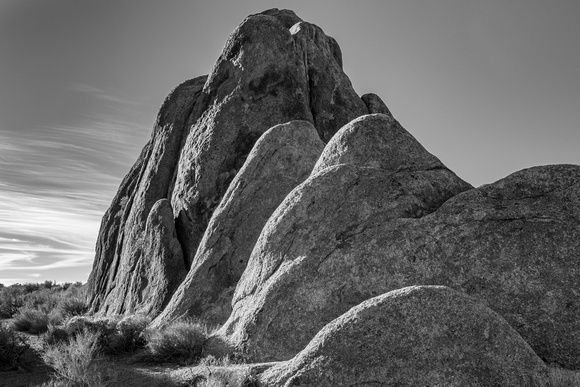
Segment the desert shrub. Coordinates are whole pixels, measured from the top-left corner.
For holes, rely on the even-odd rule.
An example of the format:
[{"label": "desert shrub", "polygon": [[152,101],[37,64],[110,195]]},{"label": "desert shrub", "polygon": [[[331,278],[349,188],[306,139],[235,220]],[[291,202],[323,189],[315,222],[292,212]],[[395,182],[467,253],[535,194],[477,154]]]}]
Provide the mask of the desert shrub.
[{"label": "desert shrub", "polygon": [[116,326],[116,332],[122,339],[122,345],[119,349],[123,351],[130,351],[145,346],[146,343],[144,333],[147,326],[151,320],[149,317],[140,315],[126,316],[118,322]]},{"label": "desert shrub", "polygon": [[99,357],[99,335],[94,332],[85,331],[79,333],[68,341],[53,345],[47,347],[42,354],[42,359],[54,370],[56,379],[55,383],[67,382],[73,385],[77,385],[85,387],[98,387],[107,385],[106,381],[114,377],[106,369],[110,370]]},{"label": "desert shrub", "polygon": [[37,283],[27,283],[23,285],[21,285],[26,293],[31,293],[40,289],[41,287],[41,285]]},{"label": "desert shrub", "polygon": [[103,318],[99,319],[94,319],[84,316],[80,316],[72,317],[66,324],[65,329],[70,336],[74,336],[80,332],[85,331],[96,333],[98,336],[98,340],[103,353],[111,355],[132,351],[145,346],[145,339],[143,333],[146,327],[150,321],[149,317],[137,315],[132,316]]},{"label": "desert shrub", "polygon": [[48,329],[48,324],[59,325],[63,320],[58,311],[50,311],[48,312],[25,306],[25,307],[20,308],[18,313],[14,315],[12,323],[13,327],[16,331],[27,332],[34,334],[45,333]]},{"label": "desert shrub", "polygon": [[34,334],[48,331],[49,317],[46,313],[36,309],[28,308],[21,308],[17,314],[13,316],[13,321],[12,323],[14,330],[19,331],[34,333]]},{"label": "desert shrub", "polygon": [[15,284],[9,287],[0,288],[0,318],[10,318],[17,313],[20,308],[26,307],[30,309],[37,309],[53,316],[59,314],[63,318],[85,313],[87,309],[85,299],[85,294],[86,288],[79,283],[72,284],[58,285],[52,281],[46,281],[42,284]]},{"label": "desert shrub", "polygon": [[61,300],[61,292],[59,291],[43,288],[36,291],[28,293],[24,297],[24,306],[29,308],[33,308],[42,311],[46,313],[56,309]]},{"label": "desert shrub", "polygon": [[10,318],[19,311],[17,310],[24,305],[23,290],[18,287],[11,287],[13,286],[0,289],[0,318]]},{"label": "desert shrub", "polygon": [[154,361],[178,362],[184,364],[191,364],[199,360],[202,354],[203,346],[209,337],[214,332],[207,325],[191,320],[183,320],[174,323],[163,329],[149,330],[145,331],[145,337],[147,342],[146,346],[149,350]]},{"label": "desert shrub", "polygon": [[45,344],[49,345],[53,345],[69,341],[70,335],[67,329],[63,326],[57,326],[49,323],[47,332],[44,333],[43,338]]},{"label": "desert shrub", "polygon": [[78,316],[82,315],[86,313],[88,309],[88,307],[83,297],[70,296],[72,297],[62,297],[58,305],[58,309],[62,312],[60,313],[65,317]]},{"label": "desert shrub", "polygon": [[21,337],[12,329],[5,324],[0,324],[0,370],[9,370],[15,368],[24,361],[24,354],[29,347],[25,340]]}]

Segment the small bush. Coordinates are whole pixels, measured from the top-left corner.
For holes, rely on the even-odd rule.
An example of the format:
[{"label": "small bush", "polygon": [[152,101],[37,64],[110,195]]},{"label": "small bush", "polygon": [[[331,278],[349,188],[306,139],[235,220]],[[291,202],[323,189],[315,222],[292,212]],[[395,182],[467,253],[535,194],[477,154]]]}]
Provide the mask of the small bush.
[{"label": "small bush", "polygon": [[18,314],[14,315],[14,318],[12,322],[14,330],[24,332],[29,332],[34,334],[48,331],[49,317],[45,312],[40,311],[36,309],[26,308],[21,308]]},{"label": "small bush", "polygon": [[106,381],[110,375],[106,372],[106,368],[102,361],[98,360],[99,350],[99,334],[92,332],[84,331],[71,338],[68,342],[64,342],[50,346],[43,352],[42,359],[55,371],[56,377],[56,381],[66,381],[86,387],[98,387],[106,385]]},{"label": "small bush", "polygon": [[16,333],[15,331],[4,324],[0,324],[0,370],[4,371],[13,369],[24,362],[24,354],[29,347],[25,340]]},{"label": "small bush", "polygon": [[19,311],[17,310],[24,305],[23,290],[17,287],[5,287],[0,290],[0,318],[10,318]]},{"label": "small bush", "polygon": [[76,297],[63,297],[59,303],[58,307],[60,310],[63,316],[67,316],[69,317],[74,316],[78,316],[82,315],[87,312],[88,308],[84,298]]},{"label": "small bush", "polygon": [[112,355],[132,351],[145,346],[145,339],[143,333],[151,318],[144,316],[135,315],[121,318],[117,317],[104,318],[100,319],[91,319],[90,317],[78,316],[74,317],[69,320],[64,328],[70,336],[75,336],[78,332],[87,331],[92,332],[97,334],[99,338],[99,345],[104,353]]},{"label": "small bush", "polygon": [[203,346],[213,331],[208,326],[195,321],[187,320],[176,322],[164,329],[146,331],[145,335],[147,342],[147,346],[154,361],[171,362],[176,361],[183,364],[191,364],[199,360],[202,354]]},{"label": "small bush", "polygon": [[64,342],[68,342],[70,336],[68,331],[63,327],[49,324],[47,332],[44,334],[43,338],[44,342],[48,345],[52,345],[59,344]]},{"label": "small bush", "polygon": [[124,351],[130,351],[145,346],[146,342],[145,340],[144,331],[151,320],[148,316],[135,315],[125,317],[117,323],[116,328],[117,333],[122,339],[122,347],[118,349]]}]

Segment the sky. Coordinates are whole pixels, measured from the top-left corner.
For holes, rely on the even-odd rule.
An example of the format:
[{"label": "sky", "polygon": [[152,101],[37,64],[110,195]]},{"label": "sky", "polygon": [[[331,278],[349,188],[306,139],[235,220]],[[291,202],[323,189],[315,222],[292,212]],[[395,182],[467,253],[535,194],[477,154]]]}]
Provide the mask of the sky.
[{"label": "sky", "polygon": [[158,109],[168,93],[182,81],[208,73],[233,29],[247,16],[271,8],[289,8],[336,39],[343,52],[344,69],[359,95],[372,92],[381,96],[400,123],[455,173],[475,186],[490,183],[521,169],[538,165],[561,163],[580,164],[580,2],[576,0],[444,0],[310,1],[241,0],[229,1],[141,0],[0,0],[0,284],[54,281],[85,282],[91,269],[100,221],[122,179],[149,138]]}]

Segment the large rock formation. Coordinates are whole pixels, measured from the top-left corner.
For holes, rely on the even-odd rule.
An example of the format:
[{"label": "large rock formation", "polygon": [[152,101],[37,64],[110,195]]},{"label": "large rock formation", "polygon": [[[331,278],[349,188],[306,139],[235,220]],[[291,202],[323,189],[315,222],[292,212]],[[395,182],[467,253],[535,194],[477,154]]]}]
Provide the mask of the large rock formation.
[{"label": "large rock formation", "polygon": [[257,142],[245,163],[231,183],[222,201],[216,210],[207,228],[187,277],[161,316],[159,320],[173,320],[182,316],[196,316],[211,324],[222,324],[230,316],[232,293],[246,266],[251,252],[265,223],[280,203],[291,190],[307,178],[324,147],[313,125],[305,121],[293,121],[289,123],[278,125],[267,131]]},{"label": "large rock formation", "polygon": [[[147,219],[152,208],[157,201],[169,197],[181,146],[190,123],[193,107],[199,100],[206,77],[199,77],[182,84],[170,93],[161,108],[156,121],[152,136],[129,173],[124,179],[110,207],[103,218],[97,242],[95,259],[88,283],[88,293],[91,309],[103,313],[117,314],[127,311],[150,312],[149,300],[143,298],[138,294],[131,294],[130,285],[138,280],[134,278],[136,266],[143,257]],[[176,278],[158,279],[162,282],[174,282],[183,279],[181,271],[185,270],[185,262],[181,262],[183,267],[175,273]],[[175,248],[163,250],[169,253],[170,266],[175,265],[174,260]],[[162,264],[166,259],[159,255],[158,261]],[[160,247],[173,242],[158,243]],[[163,275],[168,272],[162,269],[158,274]],[[126,303],[130,294],[131,304]],[[162,250],[154,254],[165,254]],[[168,231],[163,233],[172,234]]]},{"label": "large rock formation", "polygon": [[[439,160],[428,152],[393,118],[381,113],[358,118],[341,129],[326,146],[310,177],[288,195],[264,227],[234,296],[234,312],[221,331],[237,349],[261,361],[281,360],[290,358],[303,348],[322,327],[358,303],[389,290],[384,287],[380,278],[372,280],[385,264],[383,255],[364,256],[351,249],[359,237],[393,220],[420,218],[434,211],[450,198],[472,187],[446,168]],[[352,262],[353,270],[341,271],[346,267],[332,258],[340,252],[348,255],[347,261]],[[353,291],[353,283],[362,290]]]},{"label": "large rock formation", "polygon": [[[377,94],[357,96],[343,70],[340,46],[319,28],[300,19],[293,12],[274,9],[247,18],[230,36],[210,74],[185,82],[172,91],[161,108],[150,140],[122,183],[102,222],[87,293],[92,312],[100,314],[146,313],[158,317],[152,324],[161,326],[182,316],[196,316],[210,323],[225,324],[209,344],[257,360],[286,360],[302,354],[270,375],[276,380],[294,380],[302,373],[318,383],[317,369],[332,370],[343,365],[338,357],[327,364],[310,364],[304,359],[317,359],[348,338],[340,322],[316,335],[327,324],[361,302],[402,287],[417,285],[443,285],[467,294],[501,315],[531,346],[542,359],[580,370],[580,254],[580,166],[566,165],[537,167],[517,172],[497,182],[476,189],[456,176],[400,125]],[[383,308],[373,300],[340,321]],[[522,355],[521,346],[501,323],[500,334]],[[365,356],[385,356],[384,349],[369,345]],[[472,373],[456,370],[458,377],[476,381],[477,365]],[[314,337],[329,337],[328,344],[311,344],[302,351]],[[464,320],[478,332],[482,325],[470,316]],[[423,304],[411,313],[436,313]],[[484,321],[493,314],[471,310]],[[445,291],[452,299],[463,300],[457,293]],[[497,348],[498,359],[509,353]],[[392,294],[384,299],[391,306]],[[386,344],[390,337],[377,339]]]},{"label": "large rock formation", "polygon": [[[376,136],[356,134],[352,124],[366,122],[365,116],[344,127],[326,147],[311,177],[289,195],[265,227],[237,289],[233,314],[221,331],[239,351],[260,360],[277,360],[291,358],[328,322],[364,300],[391,290],[415,284],[446,285],[470,294],[503,316],[530,344],[543,359],[570,368],[580,368],[580,328],[578,295],[580,291],[580,167],[569,165],[538,167],[518,172],[493,184],[469,190],[450,199],[439,208],[424,199],[444,198],[445,191],[433,190],[438,185],[452,187],[450,175],[437,168],[416,172],[413,167],[421,164],[403,131],[398,140],[386,134],[396,131],[384,130],[383,135],[402,152],[393,151],[375,152],[381,142]],[[357,163],[408,172],[385,173],[375,186],[362,174],[352,177]],[[359,143],[360,138],[369,138],[368,144]]]},{"label": "large rock formation", "polygon": [[[314,124],[320,138],[326,142],[342,126],[351,120],[369,112],[366,104],[354,91],[348,78],[342,70],[342,57],[337,43],[319,28],[303,21],[292,12],[273,9],[247,18],[230,36],[209,77],[200,77],[182,84],[170,94],[161,109],[150,141],[125,179],[103,220],[99,234],[94,265],[89,281],[89,299],[92,311],[111,314],[152,310],[134,290],[152,279],[137,278],[144,272],[135,270],[140,261],[148,262],[151,256],[144,254],[146,220],[153,206],[159,199],[170,199],[175,220],[175,228],[184,259],[185,270],[189,270],[200,242],[214,211],[258,138],[272,126],[294,120],[305,120]],[[157,273],[163,277],[169,271],[163,270]],[[181,274],[177,274],[170,282],[175,282]]]},{"label": "large rock formation", "polygon": [[270,387],[297,386],[337,387],[344,386],[445,386],[452,387],[475,386],[533,386],[545,379],[546,367],[523,339],[496,313],[462,293],[441,286],[415,286],[396,290],[368,300],[353,308],[324,327],[302,351],[292,359],[266,370],[261,376],[261,385]]}]

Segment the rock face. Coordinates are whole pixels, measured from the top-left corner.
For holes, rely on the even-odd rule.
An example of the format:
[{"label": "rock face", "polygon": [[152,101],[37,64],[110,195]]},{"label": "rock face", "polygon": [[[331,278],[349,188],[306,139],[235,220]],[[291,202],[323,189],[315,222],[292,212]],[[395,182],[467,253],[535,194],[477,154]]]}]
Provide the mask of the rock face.
[{"label": "rock face", "polygon": [[307,347],[292,359],[267,370],[261,377],[262,385],[270,387],[299,386],[445,386],[451,387],[470,386],[533,386],[535,380],[541,380],[546,372],[546,367],[522,338],[496,313],[462,293],[440,286],[415,286],[396,290],[368,300],[353,308],[324,327],[314,338]]},{"label": "rock face", "polygon": [[231,314],[231,300],[235,287],[245,268],[254,245],[266,221],[289,192],[308,177],[324,146],[312,124],[305,121],[293,121],[286,124],[277,125],[266,132],[258,141],[250,153],[245,163],[232,182],[221,203],[215,211],[199,247],[191,269],[187,277],[158,321],[168,321],[183,316],[196,316],[212,324],[222,324]]},{"label": "rock face", "polygon": [[[148,259],[141,259],[137,264],[131,278],[130,290],[127,296],[126,305],[139,305],[139,313],[150,315],[156,315],[165,307],[186,275],[182,250],[177,238],[171,205],[167,199],[161,199],[155,203],[150,212],[146,223],[143,254]],[[128,310],[129,314],[134,311]]]},{"label": "rock face", "polygon": [[[457,195],[426,216],[413,218],[383,219],[365,227],[355,228],[332,249],[311,251],[267,240],[259,241],[248,267],[248,277],[244,275],[236,292],[234,314],[222,332],[241,350],[260,359],[287,359],[310,335],[314,336],[324,322],[363,300],[388,291],[415,284],[446,285],[471,295],[504,317],[526,340],[543,360],[573,369],[579,369],[580,347],[577,339],[580,331],[578,294],[580,290],[580,194],[580,166],[562,165],[531,168],[515,173],[495,183]],[[265,226],[276,236],[276,230],[294,229],[303,245],[304,215],[297,211],[286,210],[291,227],[283,223],[285,216],[279,216],[278,223]],[[275,244],[285,247],[283,262],[276,261]],[[255,263],[263,268],[250,275]],[[300,199],[288,207],[301,208]],[[267,321],[268,329],[261,328],[263,321]],[[324,176],[328,169],[315,176]]]},{"label": "rock face", "polygon": [[275,125],[293,120],[304,120],[314,123],[321,139],[326,142],[340,127],[368,111],[366,105],[356,94],[341,67],[342,61],[338,45],[318,27],[302,21],[289,11],[271,11],[249,17],[232,33],[204,88],[204,101],[200,106],[199,118],[192,127],[181,153],[172,199],[179,237],[189,262],[193,259],[200,241],[212,215],[231,181],[241,167],[256,140],[268,129]]},{"label": "rock face", "polygon": [[258,138],[271,127],[294,120],[305,120],[314,124],[320,138],[326,142],[344,124],[368,112],[367,106],[355,93],[348,78],[342,70],[342,56],[336,41],[314,25],[304,22],[291,11],[273,9],[247,18],[230,36],[209,77],[200,77],[182,84],[173,91],[162,106],[150,141],[120,187],[117,195],[104,217],[99,234],[94,265],[89,281],[89,301],[92,311],[104,314],[118,314],[133,311],[150,310],[150,306],[134,292],[131,284],[144,284],[145,278],[134,278],[138,264],[147,268],[148,257],[144,255],[146,221],[153,206],[160,199],[169,199],[172,207],[176,233],[183,254],[185,270],[190,270],[198,246],[215,210]]},{"label": "rock face", "polygon": [[[369,281],[364,276],[385,265],[382,255],[360,256],[351,248],[359,237],[383,224],[400,218],[409,219],[419,218],[433,212],[449,198],[472,187],[446,168],[439,160],[428,152],[392,118],[381,114],[359,117],[341,129],[326,146],[310,177],[288,195],[266,224],[253,250],[247,267],[235,292],[233,314],[220,332],[240,351],[259,361],[281,360],[290,358],[303,348],[322,327],[358,303],[389,290],[380,286],[381,280]],[[352,270],[342,272],[345,266],[331,258],[340,252],[350,255],[347,261],[352,262]],[[350,284],[358,284],[356,289]]]},{"label": "rock face", "polygon": [[[170,93],[160,110],[151,139],[145,147],[137,161],[123,181],[110,207],[103,218],[96,246],[96,256],[88,283],[88,296],[91,309],[102,313],[119,314],[128,310],[139,311],[143,302],[145,311],[149,310],[148,301],[135,294],[131,295],[131,305],[126,303],[135,268],[143,256],[144,239],[147,219],[152,208],[157,201],[168,197],[175,171],[180,148],[190,120],[193,107],[199,99],[206,77],[199,77],[182,84]],[[162,269],[159,273],[168,272]]]},{"label": "rock face", "polygon": [[[172,91],[162,105],[150,140],[122,183],[102,222],[87,291],[91,312],[102,315],[148,313],[159,327],[182,316],[195,316],[211,323],[223,325],[212,342],[255,361],[286,360],[302,354],[267,376],[276,385],[304,380],[321,386],[320,372],[333,372],[347,361],[334,355],[349,329],[362,334],[347,316],[318,333],[327,324],[370,298],[350,315],[365,316],[365,310],[384,308],[381,294],[412,285],[442,285],[468,295],[498,313],[524,338],[541,359],[573,370],[580,368],[580,166],[570,165],[544,166],[519,171],[497,182],[476,189],[456,176],[400,125],[377,94],[366,94],[359,98],[342,69],[342,55],[338,44],[318,27],[301,20],[292,11],[272,9],[246,18],[229,38],[210,74],[187,81]],[[519,355],[526,352],[487,309],[474,306],[458,311],[444,299],[472,305],[450,290],[419,288],[383,298],[385,308],[411,314],[434,313],[425,305],[412,309],[396,300],[434,297],[475,328],[474,336],[485,330],[476,316],[493,324]],[[473,374],[460,367],[452,375],[473,384],[485,372],[475,364]],[[426,328],[411,334],[426,340],[438,340],[428,320],[421,320]],[[379,344],[368,342],[379,357],[389,356]],[[492,367],[509,351],[500,345]],[[500,366],[497,372],[509,381],[512,376]],[[438,374],[413,371],[437,381]],[[475,340],[478,351],[488,344]],[[370,374],[388,377],[375,368]],[[524,356],[524,367],[535,362]],[[404,322],[404,314],[389,317]],[[426,366],[430,360],[418,357]]]}]

